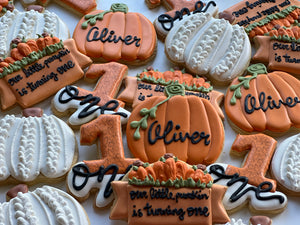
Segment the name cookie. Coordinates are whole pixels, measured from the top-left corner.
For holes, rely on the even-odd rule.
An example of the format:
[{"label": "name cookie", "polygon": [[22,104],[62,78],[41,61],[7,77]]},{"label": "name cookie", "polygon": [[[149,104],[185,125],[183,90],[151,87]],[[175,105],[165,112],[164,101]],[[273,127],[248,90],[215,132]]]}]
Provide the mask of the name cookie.
[{"label": "name cookie", "polygon": [[90,223],[87,215],[83,208],[73,197],[62,191],[56,188],[48,186],[43,186],[34,190],[35,191],[28,192],[28,188],[24,185],[18,185],[7,192],[7,196],[10,200],[7,202],[0,204],[0,220],[1,224],[8,224],[17,225],[21,222],[29,224],[38,224],[51,225],[60,224],[62,221],[67,224],[82,225],[89,225]]},{"label": "name cookie", "polygon": [[192,164],[209,164],[214,162],[222,151],[224,138],[224,130],[222,121],[214,108],[208,100],[191,95],[185,95],[185,90],[182,84],[176,83],[165,87],[165,92],[166,96],[156,96],[148,99],[136,106],[132,112],[128,122],[126,131],[128,147],[135,157],[148,162],[154,162],[158,160],[160,156],[166,153],[172,153],[182,160]]},{"label": "name cookie", "polygon": [[26,108],[38,103],[54,94],[63,87],[80,79],[84,76],[83,68],[89,66],[92,62],[90,58],[78,52],[73,39],[69,39],[63,42],[57,38],[46,35],[35,40],[26,40],[15,39],[14,48],[11,50],[10,57],[6,57],[0,64],[0,82],[1,106],[3,110],[7,109],[18,103],[21,107]]},{"label": "name cookie", "polygon": [[111,9],[106,11],[96,10],[82,18],[74,30],[73,37],[76,42],[79,51],[92,58],[96,61],[115,61],[124,62],[130,64],[135,64],[146,63],[155,54],[156,48],[156,33],[154,27],[150,21],[140,13],[136,13],[128,12],[127,5],[119,3],[121,4],[112,4]]},{"label": "name cookie", "polygon": [[212,180],[210,175],[203,171],[201,165],[197,166],[191,166],[175,158],[171,155],[167,154],[158,161],[153,164],[138,162],[122,181],[116,181],[112,183],[113,189],[116,195],[116,199],[111,210],[110,219],[117,220],[127,220],[129,225],[134,224],[138,225],[143,224],[174,224],[178,223],[183,224],[197,224],[206,225],[214,223],[225,223],[229,221],[227,214],[222,205],[221,200],[227,188],[217,185],[212,185]]},{"label": "name cookie", "polygon": [[197,13],[183,18],[182,20],[176,22],[174,27],[169,32],[165,41],[165,51],[167,56],[172,62],[180,65],[184,64],[189,71],[195,74],[207,75],[211,81],[212,80],[222,85],[226,84],[237,76],[242,75],[249,64],[251,56],[251,48],[249,39],[243,28],[237,25],[232,25],[226,20],[213,18],[211,14],[207,13]]},{"label": "name cookie", "polygon": [[166,86],[172,83],[177,83],[184,84],[185,91],[185,95],[191,95],[206,99],[210,101],[215,108],[222,119],[224,118],[223,112],[220,107],[220,103],[222,102],[224,95],[220,92],[214,90],[209,81],[207,81],[201,77],[195,77],[190,74],[184,72],[179,70],[173,70],[162,72],[156,71],[151,68],[133,77],[125,77],[125,89],[118,97],[118,99],[127,103],[131,104],[134,109],[138,104],[143,102],[149,98],[155,96],[164,96],[164,90]]},{"label": "name cookie", "polygon": [[300,100],[299,99],[300,94],[299,91],[300,84],[298,80],[289,74],[281,71],[276,71],[268,73],[265,66],[261,63],[252,65],[247,69],[252,75],[236,78],[231,84],[226,94],[224,104],[226,113],[231,122],[240,129],[247,132],[260,131],[283,132],[288,130],[292,127],[299,127],[300,119],[298,115],[299,105]]},{"label": "name cookie", "polygon": [[7,115],[0,120],[1,127],[0,138],[0,183],[30,182],[45,181],[51,180],[52,182],[64,176],[70,169],[73,164],[77,161],[78,154],[77,152],[76,139],[73,132],[63,121],[52,115],[51,116],[43,115],[42,110],[33,108],[24,110],[24,117],[17,117],[13,115]]},{"label": "name cookie", "polygon": [[232,213],[244,205],[249,203],[250,210],[257,212],[279,213],[284,210],[287,204],[287,198],[283,193],[276,191],[276,181],[265,177],[276,146],[276,141],[272,138],[263,134],[257,134],[255,135],[238,135],[232,146],[232,154],[240,155],[245,155],[244,153],[249,150],[249,152],[245,160],[243,167],[239,168],[231,165],[220,163],[209,165],[207,169],[213,178],[214,179],[214,183],[227,186],[228,188],[223,199],[223,203],[226,210]]}]

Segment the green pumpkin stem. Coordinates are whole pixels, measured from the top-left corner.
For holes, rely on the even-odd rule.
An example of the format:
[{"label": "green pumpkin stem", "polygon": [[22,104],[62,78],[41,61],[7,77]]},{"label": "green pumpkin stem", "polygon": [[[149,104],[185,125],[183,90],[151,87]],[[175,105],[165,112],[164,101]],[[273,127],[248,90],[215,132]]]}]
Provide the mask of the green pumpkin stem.
[{"label": "green pumpkin stem", "polygon": [[103,20],[105,14],[112,12],[122,12],[126,14],[128,12],[128,8],[126,4],[120,3],[114,3],[113,5],[112,3],[110,10],[106,10],[94,15],[89,14],[85,16],[85,19],[86,21],[82,23],[81,27],[84,29],[86,29],[88,26],[88,24],[92,25],[92,26],[96,24],[97,20]]},{"label": "green pumpkin stem", "polygon": [[156,112],[159,106],[163,104],[169,100],[171,98],[177,95],[185,96],[185,89],[183,85],[181,84],[170,84],[172,85],[168,85],[165,89],[165,95],[168,97],[150,109],[145,108],[141,109],[140,114],[143,117],[138,121],[132,121],[130,124],[131,128],[132,128],[136,129],[133,136],[134,136],[134,139],[139,140],[140,138],[140,129],[141,127],[144,131],[148,126],[147,121],[149,117],[151,118],[155,118],[156,116]]},{"label": "green pumpkin stem", "polygon": [[254,64],[248,67],[247,71],[251,74],[252,74],[252,76],[244,77],[242,76],[238,78],[239,83],[235,85],[231,85],[230,87],[230,91],[234,91],[233,95],[230,101],[231,106],[236,104],[236,100],[242,98],[241,87],[244,87],[246,90],[250,88],[250,82],[251,80],[256,78],[258,74],[268,74],[267,69],[264,64],[260,63],[257,64]]}]

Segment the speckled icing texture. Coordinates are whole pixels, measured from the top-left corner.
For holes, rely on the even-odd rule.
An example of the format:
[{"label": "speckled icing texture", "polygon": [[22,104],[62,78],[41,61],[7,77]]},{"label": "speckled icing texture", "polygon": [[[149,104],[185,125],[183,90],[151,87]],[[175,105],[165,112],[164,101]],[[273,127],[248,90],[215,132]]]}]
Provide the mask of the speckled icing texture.
[{"label": "speckled icing texture", "polygon": [[44,187],[38,188],[33,192],[29,192],[24,194],[20,192],[18,193],[17,197],[13,198],[10,202],[0,204],[0,224],[7,225],[13,225],[22,224],[35,225],[39,224],[48,225],[62,224],[83,225],[88,225],[89,223],[88,219],[82,207],[69,195],[62,191],[52,187],[46,186],[42,186]]},{"label": "speckled icing texture", "polygon": [[240,219],[236,220],[233,218],[234,219],[230,219],[232,220],[224,225],[245,225],[247,224],[244,224],[242,220]]},{"label": "speckled icing texture", "polygon": [[17,37],[23,39],[21,38],[29,39],[33,39],[37,38],[37,34],[41,34],[45,32],[64,40],[68,39],[69,35],[69,29],[64,23],[56,14],[46,10],[42,13],[32,10],[25,12],[21,12],[16,9],[12,12],[8,11],[4,16],[0,18],[0,57],[3,57],[7,56],[10,50],[10,44],[13,39]]},{"label": "speckled icing texture", "polygon": [[299,175],[300,165],[300,135],[298,134],[290,137],[284,140],[278,147],[273,157],[271,165],[272,173],[275,177],[277,181],[287,189],[295,193],[300,193],[300,179]]},{"label": "speckled icing texture", "polygon": [[34,180],[41,174],[48,178],[56,178],[62,176],[70,169],[75,153],[75,140],[73,132],[65,123],[54,116],[43,115],[42,117],[37,117],[19,118],[12,115],[6,115],[0,122],[0,182],[5,180],[10,176],[19,181],[28,182]]},{"label": "speckled icing texture", "polygon": [[218,163],[210,165],[207,169],[214,179],[214,183],[227,186],[228,188],[223,199],[224,208],[228,211],[232,211],[237,208],[245,204],[245,202],[249,202],[250,208],[256,211],[265,212],[269,212],[270,210],[274,212],[279,212],[283,210],[286,206],[288,201],[286,195],[278,191],[272,192],[269,190],[263,190],[263,184],[256,187],[248,183],[248,179],[244,177],[236,175],[230,176],[226,175],[225,172],[228,166],[227,164]]},{"label": "speckled icing texture", "polygon": [[176,63],[185,63],[186,67],[192,72],[198,74],[207,74],[213,79],[220,82],[228,82],[240,74],[242,74],[249,63],[251,54],[251,48],[249,40],[243,28],[236,25],[232,25],[227,21],[223,19],[215,19],[208,13],[200,13],[187,16],[182,20],[177,22],[175,27],[169,32],[165,42],[165,50],[167,55],[170,60]]}]

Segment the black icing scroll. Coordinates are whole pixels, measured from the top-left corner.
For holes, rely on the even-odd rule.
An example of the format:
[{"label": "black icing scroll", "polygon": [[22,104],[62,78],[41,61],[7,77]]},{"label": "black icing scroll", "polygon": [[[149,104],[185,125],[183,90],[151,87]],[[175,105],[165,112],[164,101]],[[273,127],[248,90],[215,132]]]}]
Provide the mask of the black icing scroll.
[{"label": "black icing scroll", "polygon": [[224,169],[221,165],[215,164],[210,167],[208,172],[217,176],[219,178],[215,179],[214,178],[214,183],[216,183],[221,180],[224,179],[229,179],[229,181],[225,184],[229,187],[237,182],[242,182],[241,186],[230,196],[230,201],[233,202],[237,201],[239,199],[248,192],[251,191],[255,192],[255,195],[258,200],[267,201],[267,200],[276,199],[281,203],[279,204],[283,204],[285,200],[282,196],[278,195],[261,196],[261,193],[265,193],[271,191],[273,187],[272,183],[268,182],[263,182],[256,187],[254,186],[249,187],[245,189],[244,189],[248,183],[248,178],[244,176],[241,176],[237,173],[236,173],[232,175],[228,175],[226,174]]}]

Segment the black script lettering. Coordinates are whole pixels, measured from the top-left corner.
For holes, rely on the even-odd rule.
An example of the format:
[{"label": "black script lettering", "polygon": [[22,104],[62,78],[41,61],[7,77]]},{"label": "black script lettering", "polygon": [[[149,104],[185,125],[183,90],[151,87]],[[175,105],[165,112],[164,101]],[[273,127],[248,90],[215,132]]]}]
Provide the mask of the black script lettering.
[{"label": "black script lettering", "polygon": [[290,50],[289,45],[288,44],[278,43],[280,42],[275,42],[273,45],[273,50],[278,50],[279,49],[286,50]]},{"label": "black script lettering", "polygon": [[168,190],[170,189],[166,188],[155,188],[151,187],[149,192],[150,194],[151,199],[169,199],[174,200],[175,198],[173,197],[173,193]]},{"label": "black script lettering", "polygon": [[244,108],[246,113],[250,114],[254,112],[256,110],[262,110],[265,112],[270,109],[278,109],[283,105],[291,108],[293,107],[300,102],[299,98],[297,97],[291,98],[293,97],[288,97],[284,100],[280,99],[276,102],[272,97],[273,96],[267,96],[267,99],[264,92],[261,92],[258,97],[258,101],[253,95],[249,94],[245,97]]},{"label": "black script lettering", "polygon": [[140,191],[136,190],[138,191],[130,191],[130,198],[131,200],[138,199],[145,199],[143,198],[147,199],[148,197],[147,192],[145,191]]},{"label": "black script lettering", "polygon": [[[173,142],[181,141],[182,142],[186,141],[186,138],[190,140],[192,144],[198,144],[201,140],[205,140],[204,141],[205,146],[210,144],[210,139],[209,141],[210,136],[209,134],[205,134],[205,132],[201,132],[195,131],[191,134],[187,132],[185,134],[181,131],[177,132],[175,131],[180,129],[180,125],[177,125],[174,127],[173,121],[168,121],[166,126],[162,133],[161,125],[156,123],[159,123],[156,119],[150,126],[148,132],[148,140],[150,144],[155,144],[157,140],[162,139],[163,139],[165,144],[169,144]],[[170,140],[167,140],[169,134],[171,136]],[[154,137],[152,137],[153,133],[153,128],[154,130]],[[173,130],[173,135],[172,133]]]},{"label": "black script lettering", "polygon": [[162,86],[158,84],[155,86],[155,87],[154,91],[157,92],[164,92],[164,86]]},{"label": "black script lettering", "polygon": [[86,38],[88,42],[96,41],[100,41],[103,43],[107,42],[111,43],[112,42],[117,43],[120,41],[127,45],[135,44],[136,47],[139,47],[141,43],[141,38],[135,37],[137,36],[132,37],[131,35],[128,35],[124,37],[115,35],[115,31],[109,31],[108,28],[103,28],[101,32],[99,34],[99,28],[94,26],[89,31]]},{"label": "black script lettering", "polygon": [[280,12],[279,8],[277,7],[279,6],[272,6],[274,7],[270,7],[270,8],[265,10],[261,12],[263,15],[270,15],[275,13],[276,12]]},{"label": "black script lettering", "polygon": [[15,83],[17,83],[24,78],[20,75],[18,75],[14,77],[9,79],[8,82],[12,87]]},{"label": "black script lettering", "polygon": [[45,76],[44,74],[41,79],[36,81],[35,83],[31,82],[27,82],[27,84],[26,88],[29,88],[32,92],[49,81],[50,80],[58,81],[58,77],[56,76],[59,75],[53,72],[49,73],[51,74]]},{"label": "black script lettering", "polygon": [[201,190],[199,191],[194,191],[187,193],[183,193],[177,192],[176,195],[175,200],[176,198],[176,202],[178,202],[178,199],[199,199],[197,200],[206,199],[206,200],[210,197],[206,194],[201,194]]},{"label": "black script lettering", "polygon": [[160,216],[164,215],[165,216],[174,215],[172,216],[177,215],[180,220],[184,220],[184,216],[186,212],[181,208],[177,209],[178,208],[171,209],[170,205],[166,206],[168,207],[164,209],[160,208],[156,208],[154,209],[151,207],[153,206],[148,203],[146,203],[146,205],[143,209],[147,211],[147,216]]},{"label": "black script lettering", "polygon": [[22,68],[22,70],[24,73],[26,77],[27,78],[35,73],[40,71],[41,70],[45,68],[46,67],[39,63],[34,63],[34,64],[28,67],[28,69]]},{"label": "black script lettering", "polygon": [[290,58],[292,57],[287,54],[286,54],[282,56],[284,57],[282,58],[284,58],[286,63],[296,63],[296,64],[300,63],[300,57],[299,59],[295,58]]},{"label": "black script lettering", "polygon": [[61,63],[62,59],[61,58],[69,54],[71,52],[67,49],[62,49],[64,50],[61,50],[56,54],[49,57],[45,60],[44,61],[44,65],[48,67],[47,68],[51,67],[48,65],[56,60],[60,61]]},{"label": "black script lettering", "polygon": [[[85,96],[79,96],[79,91],[76,87],[72,86],[66,86],[64,90],[60,93],[58,100],[61,104],[65,104],[71,101],[72,100],[77,100],[81,101],[79,105],[83,105],[87,104],[87,106],[86,107],[82,109],[78,116],[80,118],[84,118],[92,114],[98,110],[100,110],[100,114],[104,114],[106,110],[107,111],[113,111],[118,108],[119,104],[117,100],[111,100],[102,106],[97,106],[101,99],[100,97],[97,97],[90,94]],[[123,113],[116,112],[111,115],[119,115],[125,118],[127,118],[127,114]],[[66,94],[67,98],[64,98]]]},{"label": "black script lettering", "polygon": [[300,51],[300,45],[298,43],[294,42],[292,42],[290,46],[292,51],[298,51],[296,52]]},{"label": "black script lettering", "polygon": [[206,207],[201,208],[203,207],[188,207],[187,209],[187,213],[189,217],[194,216],[203,216],[208,217],[210,215],[208,207],[204,206]]},{"label": "black script lettering", "polygon": [[143,217],[143,213],[142,213],[141,209],[139,209],[136,211],[135,207],[136,209],[136,205],[133,205],[133,209],[134,207],[132,217]]},{"label": "black script lettering", "polygon": [[140,83],[138,85],[138,90],[142,89],[147,90],[152,90],[152,88],[150,84],[146,84]]},{"label": "black script lettering", "polygon": [[74,68],[75,64],[70,60],[68,62],[61,66],[57,68],[57,72],[60,74],[64,74],[62,73],[66,72],[71,69]]}]

